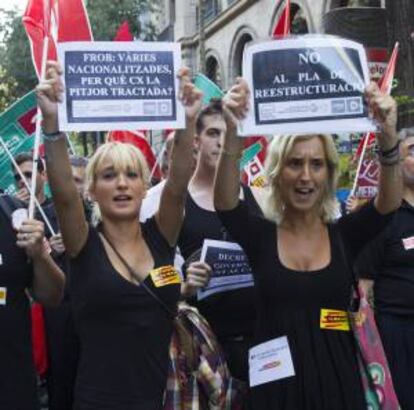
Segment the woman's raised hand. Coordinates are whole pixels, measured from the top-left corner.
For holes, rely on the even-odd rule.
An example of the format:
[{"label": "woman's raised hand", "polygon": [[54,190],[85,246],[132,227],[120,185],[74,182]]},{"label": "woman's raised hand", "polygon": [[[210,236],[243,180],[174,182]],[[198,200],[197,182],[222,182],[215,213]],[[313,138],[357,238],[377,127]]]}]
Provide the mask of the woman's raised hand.
[{"label": "woman's raised hand", "polygon": [[61,101],[61,97],[63,90],[63,85],[61,79],[62,70],[59,63],[54,61],[48,61],[46,69],[46,78],[38,84],[36,88],[38,104],[42,113],[43,119],[43,127],[46,133],[52,133],[58,131],[58,121],[57,114],[58,110],[57,103]]},{"label": "woman's raised hand", "polygon": [[190,70],[186,67],[182,67],[178,73],[178,77],[180,81],[179,92],[179,98],[185,108],[186,118],[191,120],[195,120],[201,108],[202,104],[202,100],[203,94],[191,81],[190,74]]},{"label": "woman's raised hand", "polygon": [[377,122],[381,129],[381,134],[378,135],[378,142],[382,150],[387,150],[395,146],[398,140],[397,127],[397,105],[395,100],[389,95],[381,92],[377,84],[372,82],[367,88],[365,94],[371,116]]},{"label": "woman's raised hand", "polygon": [[245,118],[249,108],[249,103],[250,91],[247,83],[242,77],[238,77],[235,83],[229,90],[223,98],[223,110],[225,114],[225,117],[228,127],[236,128],[239,121]]}]

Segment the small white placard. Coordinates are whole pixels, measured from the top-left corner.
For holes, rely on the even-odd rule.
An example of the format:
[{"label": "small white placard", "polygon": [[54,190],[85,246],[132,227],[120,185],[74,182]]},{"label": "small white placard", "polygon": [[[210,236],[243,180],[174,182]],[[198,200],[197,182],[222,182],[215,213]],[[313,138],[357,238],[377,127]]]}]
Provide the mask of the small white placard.
[{"label": "small white placard", "polygon": [[212,269],[210,280],[208,284],[205,288],[199,290],[197,296],[198,300],[204,299],[210,295],[227,291],[249,287],[254,285],[253,275],[246,255],[241,247],[237,243],[215,240],[205,239],[203,245],[200,260],[210,265]]},{"label": "small white placard", "polygon": [[148,42],[66,42],[58,44],[58,55],[64,72],[62,78],[64,87],[63,100],[59,105],[59,126],[62,131],[93,131],[180,128],[185,128],[185,114],[184,107],[178,99],[179,81],[176,75],[181,66],[181,49],[179,43]]},{"label": "small white placard", "polygon": [[283,336],[266,342],[249,349],[249,375],[250,387],[254,387],[263,384],[289,377],[295,376],[294,366],[292,360],[291,353],[287,337]]},{"label": "small white placard", "polygon": [[331,36],[311,35],[256,43],[245,48],[243,59],[243,76],[248,83],[251,92],[249,113],[240,126],[239,133],[244,136],[270,134],[281,134],[363,132],[374,131],[378,128],[368,116],[368,109],[364,99],[364,89],[369,83],[369,70],[365,51],[362,45],[356,42]]}]

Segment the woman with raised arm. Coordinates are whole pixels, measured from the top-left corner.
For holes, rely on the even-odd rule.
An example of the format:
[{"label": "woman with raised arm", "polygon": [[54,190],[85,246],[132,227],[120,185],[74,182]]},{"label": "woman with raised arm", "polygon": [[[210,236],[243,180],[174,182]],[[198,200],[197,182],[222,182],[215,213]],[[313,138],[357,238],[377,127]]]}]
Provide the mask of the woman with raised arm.
[{"label": "woman with raised arm", "polygon": [[201,93],[191,84],[187,68],[180,71],[180,96],[186,112],[186,129],[176,132],[170,172],[162,194],[158,213],[141,225],[138,219],[140,206],[145,194],[148,174],[143,156],[130,144],[110,143],[102,145],[90,160],[87,170],[87,182],[90,196],[99,209],[102,222],[95,228],[87,224],[82,203],[73,180],[64,135],[60,133],[57,118],[57,104],[61,93],[60,70],[58,64],[49,62],[47,79],[37,87],[38,101],[42,113],[49,181],[66,250],[70,258],[70,292],[74,313],[74,319],[80,337],[81,352],[75,389],[74,410],[159,410],[162,406],[168,367],[168,351],[172,330],[172,316],[169,312],[174,312],[180,295],[180,277],[173,267],[174,249],[182,223],[187,184],[191,175],[195,118],[201,106]]},{"label": "woman with raised arm", "polygon": [[[389,215],[398,208],[401,200],[398,141],[396,130],[396,105],[392,98],[381,94],[375,84],[369,87],[366,94],[369,107],[383,132],[377,137],[380,150],[381,174],[378,197],[356,213],[343,217],[335,224],[336,208],[335,194],[338,169],[338,156],[331,136],[317,134],[280,136],[271,143],[266,164],[268,183],[268,195],[265,212],[266,219],[252,216],[239,201],[239,160],[242,144],[236,135],[236,122],[244,117],[248,106],[249,92],[247,84],[239,78],[224,99],[228,126],[215,183],[215,206],[223,223],[235,240],[243,246],[253,269],[257,292],[258,316],[256,344],[270,341],[284,352],[282,362],[287,374],[280,374],[278,358],[270,364],[274,367],[273,376],[266,384],[260,381],[262,369],[254,356],[250,365],[251,383],[258,385],[252,388],[253,407],[258,410],[367,410],[357,365],[356,348],[346,315],[350,305],[353,280],[345,258],[349,257],[352,261],[365,244],[377,234],[390,220]],[[332,328],[328,318],[333,315],[340,320]],[[267,350],[264,345],[262,353],[272,355],[272,347]]]}]

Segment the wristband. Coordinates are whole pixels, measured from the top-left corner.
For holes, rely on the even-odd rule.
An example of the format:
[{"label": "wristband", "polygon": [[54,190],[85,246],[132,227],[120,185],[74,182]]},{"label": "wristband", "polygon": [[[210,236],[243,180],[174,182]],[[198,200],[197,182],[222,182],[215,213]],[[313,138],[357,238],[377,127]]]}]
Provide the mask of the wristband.
[{"label": "wristband", "polygon": [[60,131],[56,131],[51,133],[47,133],[43,131],[43,137],[44,141],[54,142],[59,140],[65,138],[65,134]]},{"label": "wristband", "polygon": [[391,157],[389,156],[393,156],[398,149],[399,151],[399,145],[400,147],[401,140],[398,140],[396,144],[391,148],[388,150],[384,151],[380,149],[380,156],[384,158]]}]

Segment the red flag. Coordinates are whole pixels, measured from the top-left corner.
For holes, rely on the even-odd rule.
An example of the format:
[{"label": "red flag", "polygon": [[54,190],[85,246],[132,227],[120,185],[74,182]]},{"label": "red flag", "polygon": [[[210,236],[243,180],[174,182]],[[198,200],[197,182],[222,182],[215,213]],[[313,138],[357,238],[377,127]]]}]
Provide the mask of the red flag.
[{"label": "red flag", "polygon": [[[23,24],[25,28],[31,44],[33,62],[38,76],[40,78],[45,38],[48,38],[48,47],[47,60],[57,60],[56,46],[56,42],[77,41],[89,41],[93,40],[92,34],[87,13],[82,0],[29,0],[26,10],[23,16]],[[52,34],[55,34],[55,39]]]},{"label": "red flag", "polygon": [[[386,69],[378,84],[380,89],[383,93],[390,94],[391,92],[393,79],[394,79],[395,72],[399,49],[399,43],[397,42],[394,47],[393,51]],[[359,157],[364,149],[365,139],[368,138],[368,140],[366,143],[366,148],[370,148],[374,144],[375,140],[375,133],[368,133],[361,139],[354,157],[354,159]]]},{"label": "red flag", "polygon": [[274,38],[285,37],[290,34],[290,24],[291,26],[290,17],[291,19],[290,10],[290,0],[286,0],[286,4],[282,13],[279,19],[275,25],[272,31],[272,37]]},{"label": "red flag", "polygon": [[93,41],[93,37],[87,12],[83,0],[56,0],[58,4],[57,11],[57,23],[58,29],[57,40],[58,42],[79,41]]},{"label": "red flag", "polygon": [[55,43],[51,35],[51,12],[53,5],[53,0],[29,0],[28,4],[22,19],[26,32],[29,38],[34,66],[38,77],[40,77],[42,64],[43,50],[45,42],[45,38],[49,38],[48,47],[47,59],[56,60],[57,58]]},{"label": "red flag", "polygon": [[122,23],[118,30],[114,39],[114,41],[132,41],[135,39],[134,38],[130,31],[129,23],[126,21],[123,23]]},{"label": "red flag", "polygon": [[108,133],[107,141],[116,141],[133,144],[136,147],[141,151],[145,158],[148,166],[151,171],[156,167],[152,174],[155,179],[161,179],[161,172],[158,164],[156,165],[157,160],[151,147],[147,140],[145,131],[139,130],[141,131],[112,131]]}]

